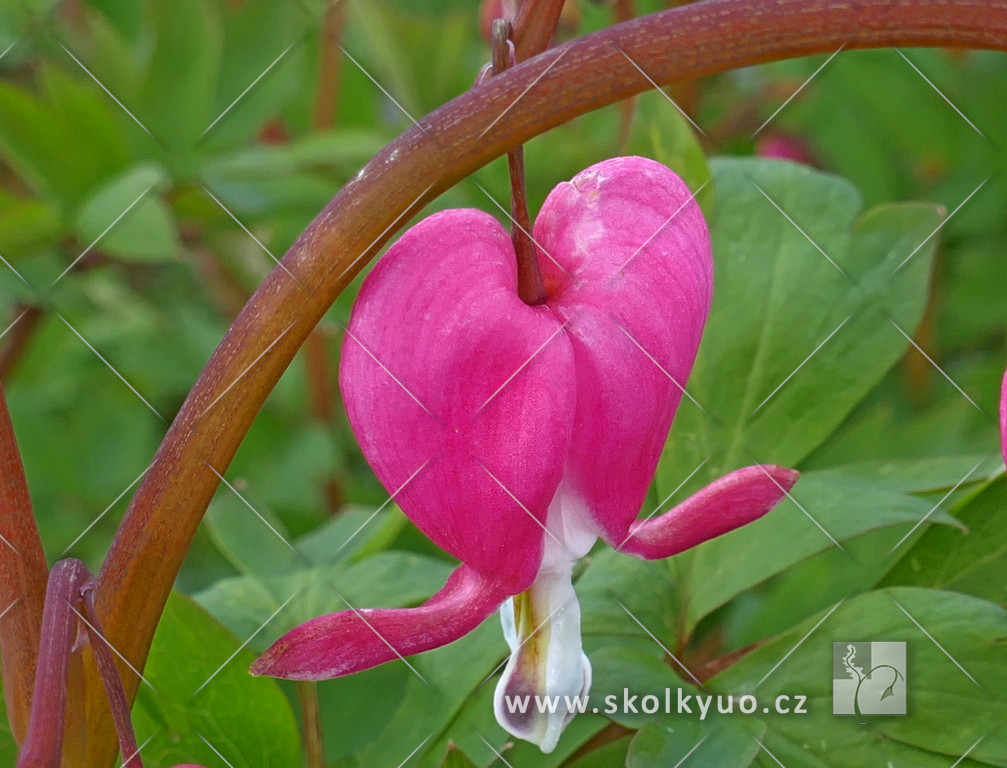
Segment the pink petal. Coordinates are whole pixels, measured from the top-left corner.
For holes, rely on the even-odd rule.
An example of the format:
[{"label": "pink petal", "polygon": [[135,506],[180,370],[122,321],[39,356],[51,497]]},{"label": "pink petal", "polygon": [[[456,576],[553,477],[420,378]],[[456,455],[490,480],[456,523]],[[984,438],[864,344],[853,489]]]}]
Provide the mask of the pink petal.
[{"label": "pink petal", "polygon": [[535,238],[546,253],[539,255],[550,295],[549,306],[566,322],[576,365],[577,387],[576,413],[566,475],[571,490],[581,498],[608,541],[621,541],[640,510],[696,354],[712,296],[712,262],[709,236],[700,210],[684,183],[667,167],[645,158],[625,157],[600,162],[553,190],[543,206],[535,226]]},{"label": "pink petal", "polygon": [[1007,371],[1005,374],[1002,385],[1002,389],[1000,405],[1000,421],[1002,448],[1005,464],[1007,464]]},{"label": "pink petal", "polygon": [[514,594],[531,584],[540,563],[547,507],[560,481],[568,448],[576,394],[571,349],[559,322],[547,307],[528,307],[516,294],[516,261],[510,238],[494,218],[476,210],[452,210],[435,214],[409,230],[387,253],[364,282],[352,314],[343,351],[340,381],[351,425],[375,473],[408,516],[435,543]]},{"label": "pink petal", "polygon": [[661,516],[633,523],[627,539],[613,544],[620,551],[645,559],[664,559],[756,520],[781,501],[800,476],[798,472],[776,466],[754,466],[740,469],[720,478]]},{"label": "pink petal", "polygon": [[491,580],[464,565],[453,572],[443,589],[422,606],[406,609],[371,609],[349,610],[319,617],[298,626],[283,636],[251,666],[252,674],[299,680],[319,680],[342,676],[364,670],[388,661],[446,645],[473,630],[507,598],[508,594]]}]

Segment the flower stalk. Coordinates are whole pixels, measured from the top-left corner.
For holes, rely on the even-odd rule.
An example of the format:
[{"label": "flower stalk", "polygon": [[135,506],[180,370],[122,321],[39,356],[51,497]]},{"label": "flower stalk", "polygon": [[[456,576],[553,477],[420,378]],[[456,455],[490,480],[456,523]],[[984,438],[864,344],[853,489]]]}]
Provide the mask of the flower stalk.
[{"label": "flower stalk", "polygon": [[[511,191],[512,236],[518,265],[518,294],[525,303],[531,306],[544,304],[547,299],[545,287],[537,257],[535,245],[531,236],[531,222],[527,202],[523,145],[519,144],[507,152]],[[496,19],[492,26],[492,45],[493,51],[492,72],[494,76],[499,75],[511,66],[515,53],[511,39],[512,27],[507,19]]]}]

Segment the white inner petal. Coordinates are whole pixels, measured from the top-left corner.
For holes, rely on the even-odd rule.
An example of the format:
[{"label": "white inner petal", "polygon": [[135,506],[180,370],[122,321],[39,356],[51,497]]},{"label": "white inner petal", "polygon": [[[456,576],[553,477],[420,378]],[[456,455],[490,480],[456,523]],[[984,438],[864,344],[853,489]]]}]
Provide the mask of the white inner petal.
[{"label": "white inner petal", "polygon": [[494,706],[498,722],[513,735],[537,744],[546,754],[554,749],[563,730],[584,703],[591,685],[591,665],[582,649],[580,629],[580,608],[572,583],[572,572],[577,560],[589,551],[597,537],[583,503],[561,485],[550,507],[543,562],[535,581],[529,590],[507,601],[500,610],[504,636],[512,652],[495,693]]}]

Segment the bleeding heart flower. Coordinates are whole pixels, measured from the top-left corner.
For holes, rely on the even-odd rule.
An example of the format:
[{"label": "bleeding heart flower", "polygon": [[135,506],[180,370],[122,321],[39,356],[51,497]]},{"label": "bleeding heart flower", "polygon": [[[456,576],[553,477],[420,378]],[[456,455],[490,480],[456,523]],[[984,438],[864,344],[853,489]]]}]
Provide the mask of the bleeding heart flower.
[{"label": "bleeding heart flower", "polygon": [[599,163],[552,190],[533,229],[549,300],[529,307],[518,297],[516,259],[511,239],[494,218],[477,210],[450,210],[433,215],[407,232],[385,255],[364,282],[350,321],[342,359],[341,382],[350,422],[374,471],[410,519],[435,543],[462,561],[443,589],[421,607],[396,610],[351,610],[316,618],[288,632],[253,665],[253,673],[296,679],[324,679],[353,673],[399,657],[442,646],[471,631],[502,604],[504,631],[512,653],[497,690],[496,717],[509,732],[551,751],[572,712],[511,714],[505,695],[586,696],[592,669],[581,648],[579,606],[571,584],[572,567],[600,537],[621,552],[647,559],[668,557],[754,520],[773,507],[797,479],[797,472],[773,466],[750,467],[730,473],[658,518],[636,521],[695,357],[711,300],[712,266],[709,237],[702,215],[684,183],[666,167],[647,159],[626,156]]}]

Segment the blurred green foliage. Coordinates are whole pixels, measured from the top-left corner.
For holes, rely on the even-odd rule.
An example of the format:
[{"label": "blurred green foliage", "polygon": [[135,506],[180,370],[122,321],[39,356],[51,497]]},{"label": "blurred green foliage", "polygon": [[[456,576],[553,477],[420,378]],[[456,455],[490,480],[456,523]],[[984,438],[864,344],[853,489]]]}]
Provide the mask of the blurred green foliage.
[{"label": "blurred green foliage", "polygon": [[[754,642],[762,646],[708,682],[715,693],[750,686],[843,597],[848,600],[771,682],[773,689],[815,693],[813,718],[666,722],[661,716],[610,720],[592,713],[576,719],[552,756],[509,742],[492,718],[492,674],[506,650],[494,621],[453,645],[413,660],[426,684],[399,663],[318,685],[328,759],[335,766],[394,765],[498,765],[549,766],[672,766],[704,738],[696,764],[770,766],[769,750],[789,766],[863,766],[884,757],[917,765],[950,765],[982,734],[986,737],[962,765],[1007,765],[1004,704],[978,695],[895,607],[894,598],[961,658],[992,695],[1003,692],[1007,506],[994,417],[1007,348],[1003,307],[1007,231],[1003,104],[1007,57],[993,53],[881,50],[785,62],[674,85],[668,92],[701,132],[655,91],[619,106],[584,116],[527,144],[529,197],[534,211],[554,185],[601,158],[632,153],[656,157],[684,175],[710,218],[717,262],[716,300],[689,392],[715,419],[684,399],[647,510],[674,502],[711,477],[750,461],[792,463],[807,472],[790,501],[764,520],[666,563],[640,563],[601,549],[579,579],[587,648],[594,660],[597,692],[689,686],[651,635],[698,669]],[[0,358],[0,366],[48,555],[74,554],[98,567],[133,487],[205,361],[248,296],[313,216],[376,151],[418,118],[469,88],[487,57],[473,1],[342,0],[347,14],[333,49],[322,0],[12,0],[0,4]],[[289,368],[241,446],[181,572],[173,597],[147,667],[158,694],[144,688],[134,714],[141,732],[156,738],[146,764],[215,759],[195,733],[221,745],[234,766],[292,765],[298,750],[294,689],[244,677],[250,654],[301,620],[346,606],[414,605],[438,589],[451,565],[387,500],[360,455],[341,409],[335,380],[341,335],[359,281],[342,295],[318,329],[317,345]],[[887,635],[911,640],[920,674],[914,716],[864,729],[830,716],[820,656],[833,639]],[[510,196],[505,166],[497,160],[429,207],[475,206],[502,217]],[[817,169],[768,160],[705,158],[763,152],[769,140],[789,142]],[[580,34],[612,23],[610,7],[582,0]],[[192,690],[224,660],[226,693],[192,698]],[[0,730],[0,754],[13,758],[9,735]],[[640,13],[664,7],[655,0],[636,4]],[[597,749],[578,751],[605,728]]]}]

